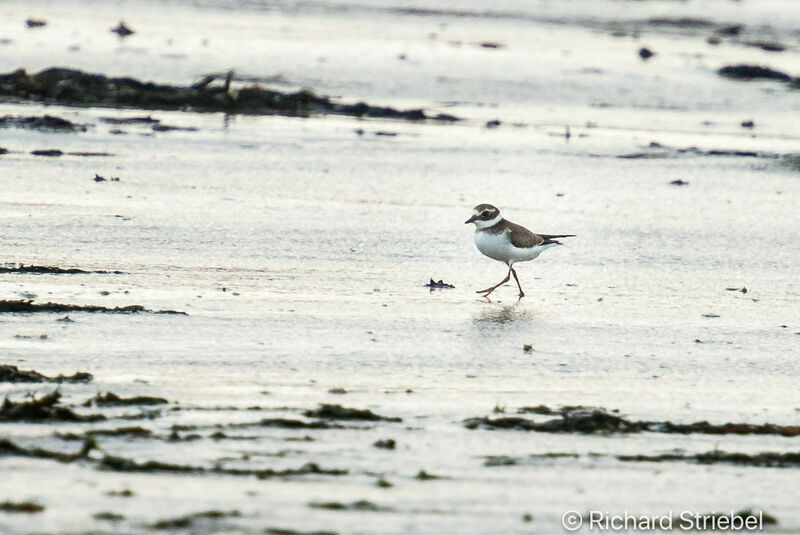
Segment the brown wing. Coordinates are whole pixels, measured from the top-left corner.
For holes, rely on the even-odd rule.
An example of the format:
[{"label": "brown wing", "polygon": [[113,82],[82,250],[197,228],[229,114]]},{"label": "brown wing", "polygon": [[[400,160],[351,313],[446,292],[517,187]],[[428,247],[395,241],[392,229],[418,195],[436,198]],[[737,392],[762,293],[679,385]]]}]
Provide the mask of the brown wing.
[{"label": "brown wing", "polygon": [[552,244],[550,243],[561,244],[556,238],[573,237],[575,235],[540,235],[532,232],[521,226],[505,220],[503,222],[505,225],[512,244],[517,247],[526,248],[541,245]]},{"label": "brown wing", "polygon": [[532,232],[521,226],[510,222],[506,220],[505,225],[512,244],[516,247],[523,248],[528,248],[543,244],[546,240],[541,236]]}]

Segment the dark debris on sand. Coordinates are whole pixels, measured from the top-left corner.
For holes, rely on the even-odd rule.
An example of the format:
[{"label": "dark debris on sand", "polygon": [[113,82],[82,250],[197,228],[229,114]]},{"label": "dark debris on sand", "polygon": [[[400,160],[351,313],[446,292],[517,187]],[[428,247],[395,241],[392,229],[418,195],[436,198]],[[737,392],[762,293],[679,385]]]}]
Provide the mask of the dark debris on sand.
[{"label": "dark debris on sand", "polygon": [[110,407],[137,405],[152,405],[167,404],[168,400],[159,397],[143,396],[136,396],[128,398],[123,398],[111,392],[108,392],[104,395],[98,393],[95,397],[90,399],[83,403],[83,406],[88,407],[93,405],[97,406]]},{"label": "dark debris on sand", "polygon": [[349,474],[347,469],[326,469],[312,462],[307,463],[297,468],[273,469],[247,469],[225,468],[221,466],[207,467],[152,461],[141,462],[128,458],[106,454],[100,459],[88,456],[90,452],[98,447],[93,435],[88,433],[79,452],[73,454],[50,451],[36,447],[28,448],[18,445],[6,439],[0,438],[0,456],[14,456],[55,460],[66,463],[78,461],[94,464],[98,470],[131,473],[199,474],[227,475],[231,476],[254,477],[260,479],[287,478],[312,475],[331,476],[340,476]]},{"label": "dark debris on sand", "polygon": [[394,450],[396,447],[396,440],[389,438],[391,439],[380,439],[373,443],[374,447],[379,449]]},{"label": "dark debris on sand", "polygon": [[34,156],[51,157],[59,157],[65,154],[64,152],[58,149],[36,149],[38,150],[33,150],[29,153]]},{"label": "dark debris on sand", "polygon": [[516,466],[522,464],[528,464],[536,460],[545,459],[552,459],[565,458],[578,459],[580,456],[574,453],[548,452],[549,453],[537,454],[532,454],[524,458],[513,457],[504,455],[493,455],[484,457],[485,459],[484,466],[491,467]]},{"label": "dark debris on sand", "polygon": [[121,20],[116,27],[110,29],[110,32],[118,34],[122,38],[129,36],[136,33]]},{"label": "dark debris on sand", "polygon": [[359,511],[384,512],[393,511],[393,509],[388,507],[378,505],[372,502],[365,500],[359,500],[351,503],[333,502],[312,502],[307,505],[311,508],[318,509],[322,509],[334,511]]},{"label": "dark debris on sand", "polygon": [[172,519],[160,520],[148,526],[152,529],[157,530],[180,530],[190,528],[199,521],[217,520],[225,518],[240,517],[241,513],[235,510],[228,512],[212,510],[192,514]]},{"label": "dark debris on sand", "polygon": [[335,476],[346,475],[349,471],[341,469],[325,469],[314,463],[307,463],[297,468],[288,468],[279,470],[269,469],[246,469],[226,468],[219,466],[208,468],[200,466],[175,464],[156,461],[139,462],[129,458],[107,455],[98,462],[98,469],[118,472],[147,473],[196,474],[211,474],[237,476],[254,476],[259,479],[284,478],[311,475],[318,475]]},{"label": "dark debris on sand", "polygon": [[108,271],[102,270],[92,271],[88,271],[76,268],[62,268],[54,266],[50,266],[28,265],[21,264],[9,266],[0,266],[0,273],[38,274],[125,274],[125,272],[119,271]]},{"label": "dark debris on sand", "polygon": [[652,142],[642,151],[620,154],[616,155],[616,158],[636,160],[643,159],[661,159],[696,156],[731,157],[753,158],[778,161],[780,163],[790,163],[799,157],[794,153],[779,153],[763,151],[756,151],[729,149],[713,149],[705,150],[694,146],[686,147],[670,147],[656,142]]},{"label": "dark debris on sand", "polygon": [[336,404],[321,404],[318,409],[311,410],[307,410],[303,413],[306,417],[337,420],[352,420],[375,421],[401,422],[402,418],[381,416],[367,409],[359,409],[349,408]]},{"label": "dark debris on sand", "polygon": [[38,447],[26,448],[18,445],[7,439],[0,438],[0,457],[5,456],[13,456],[53,460],[64,463],[68,463],[87,458],[89,453],[97,447],[95,440],[87,437],[78,453],[66,453],[47,450]]},{"label": "dark debris on sand", "polygon": [[744,81],[761,80],[772,80],[784,82],[792,82],[797,83],[798,79],[791,76],[781,71],[770,68],[757,65],[740,64],[725,66],[718,70],[718,74],[724,77],[736,80]]},{"label": "dark debris on sand", "polygon": [[211,81],[191,86],[173,86],[144,82],[128,77],[116,78],[64,68],[52,67],[35,74],[29,74],[23,69],[0,75],[0,101],[31,101],[76,106],[130,107],[152,109],[259,114],[271,114],[306,117],[317,114],[333,114],[360,117],[451,122],[459,119],[449,115],[428,115],[422,109],[404,110],[372,106],[365,103],[349,104],[338,103],[307,90],[285,93],[253,85],[231,92],[229,86],[231,77],[229,73],[224,85],[212,85]]},{"label": "dark debris on sand", "polygon": [[46,131],[69,132],[84,132],[87,130],[86,126],[74,123],[68,120],[58,117],[49,115],[37,116],[15,116],[7,115],[0,118],[0,128],[5,127],[9,127],[33,129]]},{"label": "dark debris on sand", "polygon": [[77,372],[70,376],[66,376],[61,374],[55,377],[49,377],[33,370],[19,370],[17,366],[12,365],[0,364],[0,383],[88,383],[92,381],[93,376],[86,372]]},{"label": "dark debris on sand", "polygon": [[[767,468],[800,468],[800,452],[762,452],[753,454],[715,450],[703,453],[689,454],[677,450],[671,452],[653,455],[635,454],[615,455],[611,454],[589,453],[588,457],[595,459],[602,457],[612,457],[622,462],[643,462],[650,463],[673,462],[681,462],[704,465],[728,465]],[[485,456],[484,467],[506,467],[533,464],[542,460],[563,459],[580,459],[582,455],[575,453],[549,452],[540,454],[533,454],[523,457],[515,457],[504,455]]]},{"label": "dark debris on sand", "polygon": [[81,415],[64,406],[58,405],[61,395],[57,390],[38,398],[33,398],[29,401],[13,402],[6,397],[0,407],[0,421],[24,421],[35,422],[50,421],[73,422],[88,422],[104,420],[104,416],[99,414]]},{"label": "dark debris on sand", "polygon": [[742,466],[773,468],[800,468],[800,452],[789,452],[785,453],[775,452],[762,452],[754,454],[740,453],[730,453],[718,450],[695,454],[669,453],[654,455],[616,455],[617,459],[624,462],[689,462],[706,465],[717,464],[726,464]]},{"label": "dark debris on sand", "polygon": [[104,152],[65,152],[59,149],[38,149],[30,152],[30,155],[44,157],[60,157],[65,155],[69,156],[88,157],[106,157],[113,156],[113,154]]},{"label": "dark debris on sand", "polygon": [[294,419],[280,418],[265,418],[254,424],[250,424],[246,423],[242,424],[231,424],[232,427],[247,427],[252,425],[256,425],[266,427],[273,427],[287,429],[322,429],[341,428],[341,426],[322,421],[314,421],[308,422]]},{"label": "dark debris on sand", "polygon": [[278,528],[272,527],[270,528],[266,528],[264,532],[265,535],[338,535],[337,532],[329,531],[299,531],[291,529],[285,528]]},{"label": "dark debris on sand", "polygon": [[96,520],[99,520],[113,522],[119,522],[125,520],[125,516],[121,514],[105,511],[95,513],[91,516]]},{"label": "dark debris on sand", "polygon": [[558,414],[558,418],[540,422],[521,417],[503,417],[494,419],[487,417],[468,418],[463,425],[469,429],[486,429],[495,430],[502,429],[554,433],[580,433],[585,434],[598,433],[602,434],[652,432],[676,434],[699,434],[722,435],[730,434],[745,435],[778,435],[788,437],[799,436],[800,426],[781,426],[767,423],[763,424],[729,423],[718,425],[704,421],[687,424],[678,424],[667,421],[640,421],[630,420],[601,408],[583,407],[563,407],[557,411],[544,406],[538,407],[525,407],[520,411],[551,415]]},{"label": "dark debris on sand", "polygon": [[454,289],[455,287],[454,285],[447,283],[446,284],[443,280],[435,281],[432,277],[429,282],[423,286],[432,289],[430,290],[437,289]]},{"label": "dark debris on sand", "polygon": [[35,303],[31,300],[0,300],[0,313],[22,313],[55,312],[61,313],[66,312],[114,313],[119,314],[144,313],[164,314],[187,315],[185,312],[170,310],[160,310],[156,311],[148,309],[140,305],[132,305],[112,308],[94,305],[74,305],[54,303],[50,302],[41,304]]},{"label": "dark debris on sand", "polygon": [[160,120],[148,116],[140,117],[127,117],[123,118],[105,117],[101,117],[100,121],[108,124],[119,125],[151,125],[160,123]]},{"label": "dark debris on sand", "polygon": [[111,429],[92,429],[85,432],[85,434],[69,433],[55,433],[54,436],[63,440],[69,441],[74,440],[85,440],[90,437],[114,436],[115,437],[128,437],[149,438],[154,436],[151,430],[138,426],[133,427],[122,427]]},{"label": "dark debris on sand", "polygon": [[45,507],[37,503],[28,501],[24,502],[18,502],[4,501],[0,503],[0,512],[11,513],[21,513],[32,514],[44,511]]}]

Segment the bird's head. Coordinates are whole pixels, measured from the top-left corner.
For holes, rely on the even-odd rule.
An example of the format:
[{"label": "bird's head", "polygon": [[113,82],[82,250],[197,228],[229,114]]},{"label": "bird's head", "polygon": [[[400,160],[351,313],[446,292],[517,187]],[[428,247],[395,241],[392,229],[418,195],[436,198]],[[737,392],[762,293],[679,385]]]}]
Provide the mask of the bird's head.
[{"label": "bird's head", "polygon": [[492,205],[488,204],[480,204],[474,207],[472,216],[467,221],[466,219],[465,224],[474,223],[478,229],[487,228],[497,224],[502,218],[499,209]]}]

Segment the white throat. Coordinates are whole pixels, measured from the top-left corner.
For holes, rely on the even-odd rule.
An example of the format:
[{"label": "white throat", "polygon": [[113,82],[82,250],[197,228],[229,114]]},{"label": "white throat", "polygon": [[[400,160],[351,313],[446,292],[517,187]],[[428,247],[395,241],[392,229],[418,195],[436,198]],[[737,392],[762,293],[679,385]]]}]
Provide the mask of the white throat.
[{"label": "white throat", "polygon": [[480,230],[492,227],[498,223],[503,219],[502,215],[498,213],[496,217],[489,221],[475,220],[474,222],[476,226],[476,230]]}]

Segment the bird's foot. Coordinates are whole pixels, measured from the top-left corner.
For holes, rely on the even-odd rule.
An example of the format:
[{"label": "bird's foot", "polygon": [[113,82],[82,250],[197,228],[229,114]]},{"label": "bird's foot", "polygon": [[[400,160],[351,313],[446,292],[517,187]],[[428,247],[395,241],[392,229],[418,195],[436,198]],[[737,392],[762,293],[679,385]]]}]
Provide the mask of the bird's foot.
[{"label": "bird's foot", "polygon": [[518,294],[519,298],[521,298],[525,296],[524,292],[520,291],[519,296]]}]

